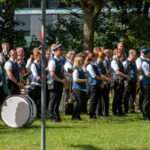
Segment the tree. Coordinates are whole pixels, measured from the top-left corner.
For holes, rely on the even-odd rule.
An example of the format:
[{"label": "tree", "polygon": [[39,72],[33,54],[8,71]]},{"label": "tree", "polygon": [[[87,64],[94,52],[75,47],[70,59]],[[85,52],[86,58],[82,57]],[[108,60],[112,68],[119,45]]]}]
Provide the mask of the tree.
[{"label": "tree", "polygon": [[0,32],[1,42],[3,42],[3,41],[11,43],[11,44],[13,48],[16,44],[17,43],[22,42],[19,44],[25,43],[23,32],[20,32],[15,30],[15,26],[19,24],[21,22],[19,22],[14,19],[15,11],[19,6],[19,8],[21,7],[23,2],[25,1],[23,0],[1,0],[0,7]]},{"label": "tree", "polygon": [[62,1],[69,3],[67,4],[71,4],[75,2],[75,3],[79,5],[79,6],[83,11],[84,22],[83,27],[83,48],[84,50],[88,50],[92,51],[93,50],[94,34],[95,28],[95,24],[97,20],[102,8],[106,5],[106,1],[108,0],[64,0]]}]

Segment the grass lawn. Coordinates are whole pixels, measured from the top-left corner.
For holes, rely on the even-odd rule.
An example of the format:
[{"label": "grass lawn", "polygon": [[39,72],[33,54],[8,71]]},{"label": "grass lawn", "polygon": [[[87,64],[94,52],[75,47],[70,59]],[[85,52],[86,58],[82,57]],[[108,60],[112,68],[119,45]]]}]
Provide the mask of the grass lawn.
[{"label": "grass lawn", "polygon": [[[71,117],[67,116],[63,117],[63,123],[51,123],[48,118],[46,123],[47,127],[46,131],[47,141],[47,150],[106,150],[150,150],[150,122],[146,122],[142,120],[142,114],[131,114],[125,117],[116,117],[112,116],[107,118],[100,118],[96,120],[90,120],[88,116],[84,115],[82,121],[71,121]],[[36,120],[30,127],[26,128],[17,129],[13,129],[6,127],[2,121],[0,121],[0,150],[40,150],[40,121]]]}]

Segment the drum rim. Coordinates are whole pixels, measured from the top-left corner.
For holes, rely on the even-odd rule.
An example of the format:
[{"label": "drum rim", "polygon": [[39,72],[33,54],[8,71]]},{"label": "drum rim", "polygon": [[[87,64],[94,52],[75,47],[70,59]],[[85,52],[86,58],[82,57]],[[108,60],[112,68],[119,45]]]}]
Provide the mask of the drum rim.
[{"label": "drum rim", "polygon": [[[5,123],[5,122],[2,116],[2,108],[1,111],[1,118],[5,125],[12,128],[20,128],[25,126],[30,117],[31,111],[30,105],[29,102],[24,99],[28,104],[29,105],[29,109],[30,113],[29,111],[29,117],[25,123],[24,125],[20,125],[16,127],[13,127]],[[23,98],[28,96],[24,95],[21,95],[17,94],[19,95],[11,95],[7,96],[2,104],[2,107],[6,101],[7,99],[8,101],[8,98],[16,97],[20,97]]]}]

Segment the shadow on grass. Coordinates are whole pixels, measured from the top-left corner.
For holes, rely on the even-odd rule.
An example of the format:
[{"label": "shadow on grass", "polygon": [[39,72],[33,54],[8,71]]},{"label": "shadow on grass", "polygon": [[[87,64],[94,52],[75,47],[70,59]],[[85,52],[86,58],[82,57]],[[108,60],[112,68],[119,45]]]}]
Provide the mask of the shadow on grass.
[{"label": "shadow on grass", "polygon": [[[98,148],[94,146],[89,144],[85,145],[80,144],[78,145],[70,145],[70,147],[75,148],[80,148],[82,150],[141,150],[141,149],[131,148],[120,148],[112,149]],[[145,148],[143,149],[142,150],[150,150],[146,148]]]},{"label": "shadow on grass", "polygon": [[79,148],[83,150],[104,150],[102,149],[101,149],[89,144],[85,145],[80,145],[82,144],[78,145],[70,145],[70,147],[77,148]]}]

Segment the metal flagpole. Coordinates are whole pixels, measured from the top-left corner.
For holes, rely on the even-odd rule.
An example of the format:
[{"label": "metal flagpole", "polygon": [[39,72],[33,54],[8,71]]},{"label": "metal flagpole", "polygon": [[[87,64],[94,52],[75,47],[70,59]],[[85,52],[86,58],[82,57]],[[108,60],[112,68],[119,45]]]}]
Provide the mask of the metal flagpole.
[{"label": "metal flagpole", "polygon": [[45,70],[46,66],[45,61],[46,57],[45,59],[46,43],[45,32],[46,12],[46,0],[42,0],[41,6],[42,10],[42,74],[43,80],[42,78],[41,94],[41,150],[46,150],[46,129],[45,124],[46,118],[45,120],[46,114],[45,115],[46,102],[46,79]]}]

